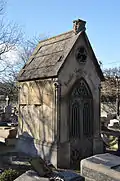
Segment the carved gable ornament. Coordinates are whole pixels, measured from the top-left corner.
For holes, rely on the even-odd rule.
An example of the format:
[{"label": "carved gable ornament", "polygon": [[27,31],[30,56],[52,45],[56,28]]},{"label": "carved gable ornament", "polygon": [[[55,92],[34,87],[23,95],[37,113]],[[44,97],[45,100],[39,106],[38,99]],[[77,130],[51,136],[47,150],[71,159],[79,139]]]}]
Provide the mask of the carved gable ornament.
[{"label": "carved gable ornament", "polygon": [[87,53],[86,49],[82,46],[78,47],[75,53],[76,60],[80,63],[85,63],[87,59]]}]

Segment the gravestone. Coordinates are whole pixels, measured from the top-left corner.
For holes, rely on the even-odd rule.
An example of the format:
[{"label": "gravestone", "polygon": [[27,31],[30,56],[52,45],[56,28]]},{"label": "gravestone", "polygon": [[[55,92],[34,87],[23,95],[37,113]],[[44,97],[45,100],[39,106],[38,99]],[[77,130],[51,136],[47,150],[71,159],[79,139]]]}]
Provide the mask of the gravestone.
[{"label": "gravestone", "polygon": [[5,120],[3,121],[9,121],[9,119],[11,115],[12,111],[12,107],[9,103],[9,97],[7,96],[5,100],[6,100],[6,105],[4,109],[4,113],[5,119],[4,117]]},{"label": "gravestone", "polygon": [[90,157],[82,160],[81,163],[81,175],[84,176],[86,181],[119,181],[120,179],[120,157],[107,153],[105,154],[101,154]]}]

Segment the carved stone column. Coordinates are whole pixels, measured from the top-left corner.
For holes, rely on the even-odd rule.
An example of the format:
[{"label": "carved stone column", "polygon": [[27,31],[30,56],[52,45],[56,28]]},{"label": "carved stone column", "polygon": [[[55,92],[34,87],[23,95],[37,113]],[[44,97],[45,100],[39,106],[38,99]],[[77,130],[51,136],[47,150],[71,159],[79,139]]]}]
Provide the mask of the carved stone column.
[{"label": "carved stone column", "polygon": [[54,132],[55,130],[54,135],[54,141],[58,143],[60,140],[60,108],[61,94],[61,84],[57,82],[54,83],[55,89],[55,106],[54,121]]}]

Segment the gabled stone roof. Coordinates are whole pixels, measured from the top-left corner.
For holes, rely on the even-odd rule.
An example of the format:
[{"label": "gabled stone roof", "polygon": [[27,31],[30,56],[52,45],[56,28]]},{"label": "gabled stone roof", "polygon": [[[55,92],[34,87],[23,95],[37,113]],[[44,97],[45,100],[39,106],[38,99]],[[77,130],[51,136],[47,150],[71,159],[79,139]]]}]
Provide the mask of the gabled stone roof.
[{"label": "gabled stone roof", "polygon": [[21,71],[18,78],[19,81],[26,80],[36,79],[40,78],[53,77],[57,76],[57,73],[62,64],[65,59],[66,55],[74,44],[79,34],[77,35],[75,35],[73,31],[71,31],[64,34],[48,39],[44,41],[40,42],[35,51]]},{"label": "gabled stone roof", "polygon": [[[80,35],[83,33],[85,37],[87,43],[90,47],[89,39],[88,41],[87,36],[85,32],[85,28],[83,28],[79,33],[75,34],[75,33],[73,30],[63,34],[56,36],[40,42],[35,50],[33,54],[25,65],[20,72],[18,77],[18,81],[25,81],[39,79],[52,78],[57,77],[58,73],[60,69],[64,63],[66,59],[66,58],[74,45]],[[103,75],[96,58],[94,54],[93,49],[92,51],[94,56],[93,59],[95,59],[94,62],[97,69],[99,75],[101,79],[103,79]]]}]

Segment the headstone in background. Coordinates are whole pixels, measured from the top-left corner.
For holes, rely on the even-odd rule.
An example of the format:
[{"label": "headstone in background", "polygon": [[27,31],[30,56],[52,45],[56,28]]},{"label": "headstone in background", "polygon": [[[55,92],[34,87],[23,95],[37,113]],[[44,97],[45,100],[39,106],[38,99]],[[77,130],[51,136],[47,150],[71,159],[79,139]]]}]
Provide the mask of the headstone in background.
[{"label": "headstone in background", "polygon": [[6,99],[6,106],[10,105],[9,104],[9,98],[7,94]]},{"label": "headstone in background", "polygon": [[9,121],[12,111],[12,107],[13,106],[9,105],[5,107],[5,121]]}]

